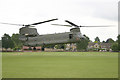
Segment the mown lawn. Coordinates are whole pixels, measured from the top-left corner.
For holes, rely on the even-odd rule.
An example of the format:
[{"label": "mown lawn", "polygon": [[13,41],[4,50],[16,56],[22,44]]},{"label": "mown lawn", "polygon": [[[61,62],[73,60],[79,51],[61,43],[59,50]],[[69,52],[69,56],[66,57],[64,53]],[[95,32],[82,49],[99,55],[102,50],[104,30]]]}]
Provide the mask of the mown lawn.
[{"label": "mown lawn", "polygon": [[2,74],[3,78],[117,78],[118,76],[118,53],[106,52],[12,52],[8,53],[2,53]]}]

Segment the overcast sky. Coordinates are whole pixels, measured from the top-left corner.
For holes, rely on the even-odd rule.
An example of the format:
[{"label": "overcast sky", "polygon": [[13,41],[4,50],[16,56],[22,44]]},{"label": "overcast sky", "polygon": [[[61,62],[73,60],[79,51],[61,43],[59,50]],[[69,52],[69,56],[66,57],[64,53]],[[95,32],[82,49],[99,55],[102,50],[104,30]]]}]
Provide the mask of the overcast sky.
[{"label": "overcast sky", "polygon": [[[51,19],[56,18],[60,19],[59,20],[47,23],[41,24],[36,26],[37,29],[39,34],[49,34],[56,33],[69,32],[70,28],[68,27],[58,26],[54,26],[50,24],[67,24],[65,25],[69,24],[64,21],[64,20],[68,20],[78,25],[88,26],[105,25],[115,25],[112,27],[108,27],[102,28],[104,27],[98,28],[93,27],[87,28],[89,27],[81,28],[81,33],[87,35],[93,42],[94,40],[94,38],[98,36],[99,37],[101,41],[105,40],[109,38],[113,38],[115,40],[117,39],[118,31],[118,0],[0,0],[0,22],[10,23],[21,24],[31,24],[33,23]],[[6,25],[0,24],[0,37],[5,33],[12,35],[14,33],[19,33],[19,28],[21,28],[21,26]]]}]

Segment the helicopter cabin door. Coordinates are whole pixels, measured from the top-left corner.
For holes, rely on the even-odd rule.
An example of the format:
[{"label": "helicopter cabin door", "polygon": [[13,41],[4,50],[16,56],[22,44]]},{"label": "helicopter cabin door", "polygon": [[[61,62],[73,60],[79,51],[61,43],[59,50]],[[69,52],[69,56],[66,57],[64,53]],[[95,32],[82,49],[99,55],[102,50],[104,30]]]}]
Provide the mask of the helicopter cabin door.
[{"label": "helicopter cabin door", "polygon": [[73,39],[73,34],[69,34],[69,39]]}]

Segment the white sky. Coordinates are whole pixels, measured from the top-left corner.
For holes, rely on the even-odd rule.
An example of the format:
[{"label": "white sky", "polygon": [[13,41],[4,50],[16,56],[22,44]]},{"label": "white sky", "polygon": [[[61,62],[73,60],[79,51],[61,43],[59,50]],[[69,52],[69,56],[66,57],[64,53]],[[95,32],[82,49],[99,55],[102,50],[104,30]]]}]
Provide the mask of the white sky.
[{"label": "white sky", "polygon": [[[112,27],[108,27],[102,28],[104,27],[98,28],[93,27],[87,28],[89,27],[81,28],[82,35],[83,34],[84,34],[88,36],[93,42],[94,40],[94,38],[98,36],[102,42],[104,39],[105,41],[109,38],[111,38],[115,40],[117,39],[118,31],[118,19],[117,21],[118,15],[118,0],[0,0],[0,22],[10,23],[21,24],[31,24],[37,22],[43,21],[55,18],[58,18],[59,20],[51,22],[38,25],[35,27],[38,29],[38,33],[40,34],[59,33],[63,32],[67,32],[71,29],[68,27],[58,26],[50,25],[53,24],[62,24],[66,25],[69,23],[64,22],[64,20],[68,20],[78,25],[89,26],[94,25],[92,26],[101,25],[115,25]],[[6,25],[0,24],[0,37],[5,33],[12,35],[14,33],[19,33],[19,28],[21,28],[20,26]]]}]

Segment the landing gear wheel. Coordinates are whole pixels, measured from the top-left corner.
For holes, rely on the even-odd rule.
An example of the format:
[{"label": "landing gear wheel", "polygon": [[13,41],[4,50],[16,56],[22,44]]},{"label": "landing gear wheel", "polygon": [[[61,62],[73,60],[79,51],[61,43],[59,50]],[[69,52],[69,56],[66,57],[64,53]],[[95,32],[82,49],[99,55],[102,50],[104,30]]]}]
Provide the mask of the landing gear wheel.
[{"label": "landing gear wheel", "polygon": [[36,47],[34,47],[33,50],[36,50]]},{"label": "landing gear wheel", "polygon": [[42,51],[44,51],[44,47],[42,47]]}]

